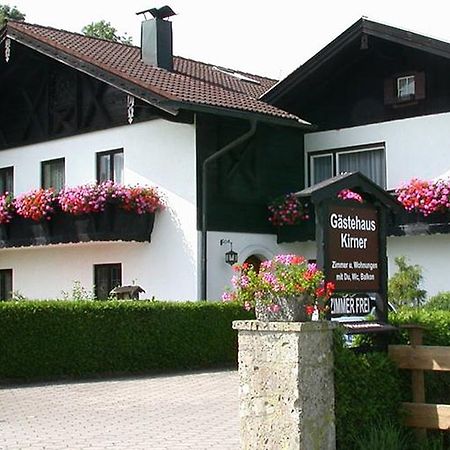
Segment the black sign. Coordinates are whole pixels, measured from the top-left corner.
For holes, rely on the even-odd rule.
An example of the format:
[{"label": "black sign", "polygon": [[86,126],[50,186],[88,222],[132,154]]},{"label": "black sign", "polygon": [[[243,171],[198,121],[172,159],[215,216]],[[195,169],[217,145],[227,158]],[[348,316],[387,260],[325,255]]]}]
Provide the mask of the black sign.
[{"label": "black sign", "polygon": [[379,223],[377,209],[370,205],[354,206],[331,205],[328,213],[327,230],[328,234],[325,251],[325,272],[328,280],[334,283],[337,292],[366,292],[379,291],[380,285],[379,242]]}]

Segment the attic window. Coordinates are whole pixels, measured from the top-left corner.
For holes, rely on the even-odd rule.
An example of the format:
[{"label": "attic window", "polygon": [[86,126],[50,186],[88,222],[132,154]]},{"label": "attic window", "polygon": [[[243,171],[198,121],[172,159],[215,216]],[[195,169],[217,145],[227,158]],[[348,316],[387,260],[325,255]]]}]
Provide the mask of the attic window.
[{"label": "attic window", "polygon": [[262,84],[257,80],[253,79],[243,74],[230,69],[223,68],[215,66],[212,69],[231,76],[240,80],[258,85]]},{"label": "attic window", "polygon": [[400,99],[409,99],[415,95],[415,76],[414,75],[410,76],[397,77],[397,97]]},{"label": "attic window", "polygon": [[394,75],[384,80],[384,101],[385,105],[391,105],[395,108],[417,104],[417,102],[426,98],[426,85],[425,74],[424,72],[412,71],[412,72]]}]

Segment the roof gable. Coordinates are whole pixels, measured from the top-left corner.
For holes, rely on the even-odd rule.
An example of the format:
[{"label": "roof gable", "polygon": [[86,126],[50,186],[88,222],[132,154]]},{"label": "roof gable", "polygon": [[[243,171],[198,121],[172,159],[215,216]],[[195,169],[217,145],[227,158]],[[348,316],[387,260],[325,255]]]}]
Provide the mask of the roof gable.
[{"label": "roof gable", "polygon": [[310,125],[296,116],[259,100],[256,98],[274,84],[275,80],[235,71],[229,71],[210,65],[174,56],[174,68],[173,72],[145,64],[140,58],[140,48],[65,31],[22,22],[8,21],[3,38],[7,37],[98,79],[112,85],[165,111],[176,115],[180,109],[193,109],[197,107],[228,112],[238,111],[245,114],[257,115],[264,119],[277,119],[298,126]]},{"label": "roof gable", "polygon": [[278,100],[287,95],[297,86],[305,80],[311,77],[328,62],[357,42],[359,42],[363,36],[370,36],[435,55],[450,59],[450,44],[446,42],[408,31],[369,20],[365,18],[361,18],[301,66],[295,70],[284,79],[276,84],[260,97],[261,100],[266,101],[272,104],[277,104]]}]

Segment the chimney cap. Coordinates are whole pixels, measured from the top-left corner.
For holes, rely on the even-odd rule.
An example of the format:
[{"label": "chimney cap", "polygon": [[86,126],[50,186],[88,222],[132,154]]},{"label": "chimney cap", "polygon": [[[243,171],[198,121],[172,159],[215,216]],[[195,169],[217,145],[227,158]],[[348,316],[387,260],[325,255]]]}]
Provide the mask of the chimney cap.
[{"label": "chimney cap", "polygon": [[177,14],[167,5],[166,5],[160,8],[153,8],[146,10],[138,12],[135,14],[138,15],[143,14],[145,18],[146,13],[150,13],[155,19],[165,19],[175,15]]}]

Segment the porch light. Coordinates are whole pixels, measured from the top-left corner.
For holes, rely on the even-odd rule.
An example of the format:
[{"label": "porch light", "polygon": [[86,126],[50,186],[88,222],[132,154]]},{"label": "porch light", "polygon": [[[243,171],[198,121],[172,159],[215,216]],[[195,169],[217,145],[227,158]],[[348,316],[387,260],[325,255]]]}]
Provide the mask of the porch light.
[{"label": "porch light", "polygon": [[225,253],[225,262],[231,266],[237,263],[238,261],[238,253],[234,251],[233,250],[232,245],[232,241],[228,239],[221,239],[220,241],[220,245],[228,244],[230,245],[230,249],[229,251]]}]

